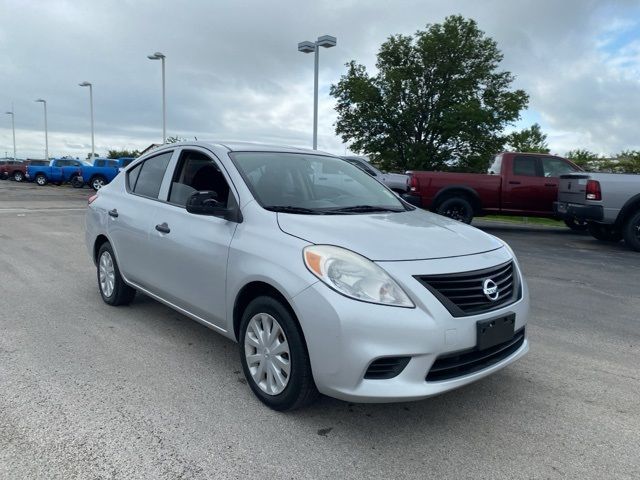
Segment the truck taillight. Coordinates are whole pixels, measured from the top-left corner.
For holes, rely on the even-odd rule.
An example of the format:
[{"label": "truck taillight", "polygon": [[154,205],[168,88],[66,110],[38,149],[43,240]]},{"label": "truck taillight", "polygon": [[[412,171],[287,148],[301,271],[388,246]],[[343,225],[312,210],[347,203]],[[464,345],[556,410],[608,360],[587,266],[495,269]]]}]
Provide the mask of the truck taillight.
[{"label": "truck taillight", "polygon": [[586,199],[589,200],[598,200],[596,201],[602,200],[601,188],[599,182],[594,180],[588,180],[586,187]]},{"label": "truck taillight", "polygon": [[409,190],[412,192],[417,192],[419,189],[419,183],[417,178],[413,175],[411,175],[409,181]]},{"label": "truck taillight", "polygon": [[88,205],[89,205],[98,198],[98,194],[96,193],[88,198]]}]

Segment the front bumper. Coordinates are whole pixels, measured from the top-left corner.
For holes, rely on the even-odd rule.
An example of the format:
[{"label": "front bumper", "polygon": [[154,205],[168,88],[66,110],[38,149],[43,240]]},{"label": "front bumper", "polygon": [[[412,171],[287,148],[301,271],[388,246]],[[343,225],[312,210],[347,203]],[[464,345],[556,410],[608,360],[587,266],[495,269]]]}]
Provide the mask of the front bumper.
[{"label": "front bumper", "polygon": [[604,217],[603,207],[600,205],[588,205],[576,204],[565,202],[554,202],[553,207],[556,215],[562,218],[575,218],[583,220],[601,221]]},{"label": "front bumper", "polygon": [[422,208],[422,200],[421,196],[409,193],[405,193],[401,195],[401,198],[410,204],[417,207]]},{"label": "front bumper", "polygon": [[[362,402],[384,402],[418,400],[460,387],[492,374],[518,359],[528,351],[529,346],[526,338],[514,352],[485,368],[442,381],[427,381],[426,377],[438,356],[475,348],[477,340],[476,325],[478,321],[515,314],[515,332],[526,326],[529,312],[529,301],[526,282],[522,279],[522,295],[519,301],[500,309],[477,315],[454,318],[438,300],[411,275],[417,274],[475,270],[495,265],[510,259],[510,254],[504,248],[497,251],[460,258],[407,262],[380,262],[381,266],[397,280],[416,304],[416,308],[405,308],[377,305],[357,301],[343,296],[318,281],[293,298],[292,304],[305,335],[315,382],[320,392],[343,400]],[[382,357],[410,356],[409,364],[396,376],[388,379],[364,379],[365,374],[372,361]]]}]

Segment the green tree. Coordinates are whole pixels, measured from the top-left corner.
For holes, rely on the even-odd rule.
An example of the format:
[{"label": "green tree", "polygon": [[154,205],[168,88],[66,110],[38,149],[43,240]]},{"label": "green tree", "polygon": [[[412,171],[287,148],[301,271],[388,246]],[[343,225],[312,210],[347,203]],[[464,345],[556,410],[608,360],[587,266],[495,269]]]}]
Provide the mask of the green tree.
[{"label": "green tree", "polygon": [[493,154],[501,150],[504,144],[503,129],[519,118],[519,112],[528,104],[528,96],[523,90],[511,90],[513,76],[508,72],[497,69],[503,57],[495,42],[480,30],[475,21],[458,16],[450,16],[441,24],[427,25],[426,30],[416,32],[413,36],[393,35],[382,45],[377,56],[377,75],[369,75],[365,67],[353,61],[346,64],[347,72],[331,89],[331,95],[336,98],[338,118],[335,131],[352,150],[367,154],[383,167],[399,169],[444,169],[451,168],[481,171],[485,169]]},{"label": "green tree", "polygon": [[512,151],[519,152],[548,153],[550,152],[547,142],[547,135],[543,133],[539,124],[535,123],[530,128],[517,131],[507,135],[506,140],[508,149]]},{"label": "green tree", "polygon": [[605,159],[599,155],[595,153],[585,149],[577,149],[567,152],[565,157],[573,162],[582,168],[587,171],[594,171],[599,169],[601,164]]},{"label": "green tree", "polygon": [[140,154],[139,150],[128,150],[124,149],[120,150],[114,150],[108,150],[107,158],[111,158],[113,159],[123,157],[136,157],[140,155]]},{"label": "green tree", "polygon": [[166,139],[166,143],[169,144],[176,143],[188,140],[177,136],[171,136]]},{"label": "green tree", "polygon": [[625,150],[616,155],[614,158],[607,161],[605,168],[614,173],[633,173],[637,174],[640,173],[640,151],[634,150]]}]

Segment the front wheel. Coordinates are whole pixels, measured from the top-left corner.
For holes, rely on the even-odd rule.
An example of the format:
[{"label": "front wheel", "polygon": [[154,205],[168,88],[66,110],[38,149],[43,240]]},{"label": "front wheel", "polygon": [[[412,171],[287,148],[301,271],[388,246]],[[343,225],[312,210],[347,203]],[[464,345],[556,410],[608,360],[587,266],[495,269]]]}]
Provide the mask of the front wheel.
[{"label": "front wheel", "polygon": [[47,177],[43,174],[39,174],[35,176],[35,181],[38,186],[45,186],[48,182],[48,181]]},{"label": "front wheel", "polygon": [[24,176],[23,172],[19,171],[15,171],[17,172],[14,172],[13,177],[14,181],[18,182],[22,182],[24,180]]},{"label": "front wheel", "polygon": [[631,248],[636,251],[640,251],[640,211],[638,211],[629,218],[625,224],[623,228],[624,236],[625,243]]},{"label": "front wheel", "polygon": [[473,207],[469,201],[462,197],[452,197],[444,200],[436,209],[436,213],[470,225],[474,215],[474,211]]},{"label": "front wheel", "polygon": [[583,220],[580,220],[574,217],[570,217],[572,218],[565,218],[564,221],[565,225],[569,228],[574,231],[586,231],[588,226],[587,227],[587,222]]},{"label": "front wheel", "polygon": [[281,411],[292,410],[309,404],[317,398],[318,394],[312,375],[309,357],[301,330],[293,316],[285,306],[277,300],[268,296],[261,296],[253,300],[244,311],[239,331],[239,347],[242,366],[246,379],[255,395],[265,404],[274,410]]},{"label": "front wheel", "polygon": [[112,306],[127,305],[133,300],[136,290],[126,284],[121,275],[111,245],[107,242],[100,247],[98,254],[97,271],[98,284],[100,292],[104,302]]},{"label": "front wheel", "polygon": [[84,184],[85,183],[81,180],[79,179],[82,178],[78,175],[74,175],[70,180],[70,184],[71,184],[73,188],[83,188]]},{"label": "front wheel", "polygon": [[589,223],[587,228],[589,233],[598,240],[606,242],[619,242],[622,238],[622,233],[611,225],[607,225],[595,223]]}]

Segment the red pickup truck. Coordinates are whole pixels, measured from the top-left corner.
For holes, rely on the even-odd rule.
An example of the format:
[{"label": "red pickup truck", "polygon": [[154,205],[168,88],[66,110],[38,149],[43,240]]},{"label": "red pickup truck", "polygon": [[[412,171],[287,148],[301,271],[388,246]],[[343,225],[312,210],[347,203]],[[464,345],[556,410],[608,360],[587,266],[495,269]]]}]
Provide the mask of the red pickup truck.
[{"label": "red pickup truck", "polygon": [[[506,152],[496,155],[486,174],[409,171],[409,192],[403,196],[406,200],[415,205],[469,224],[474,216],[493,214],[557,218],[553,209],[553,203],[557,201],[559,180],[559,175],[580,171],[580,167],[561,157],[544,154]],[[583,225],[572,219],[566,219],[567,226],[574,229],[582,229]]]}]

